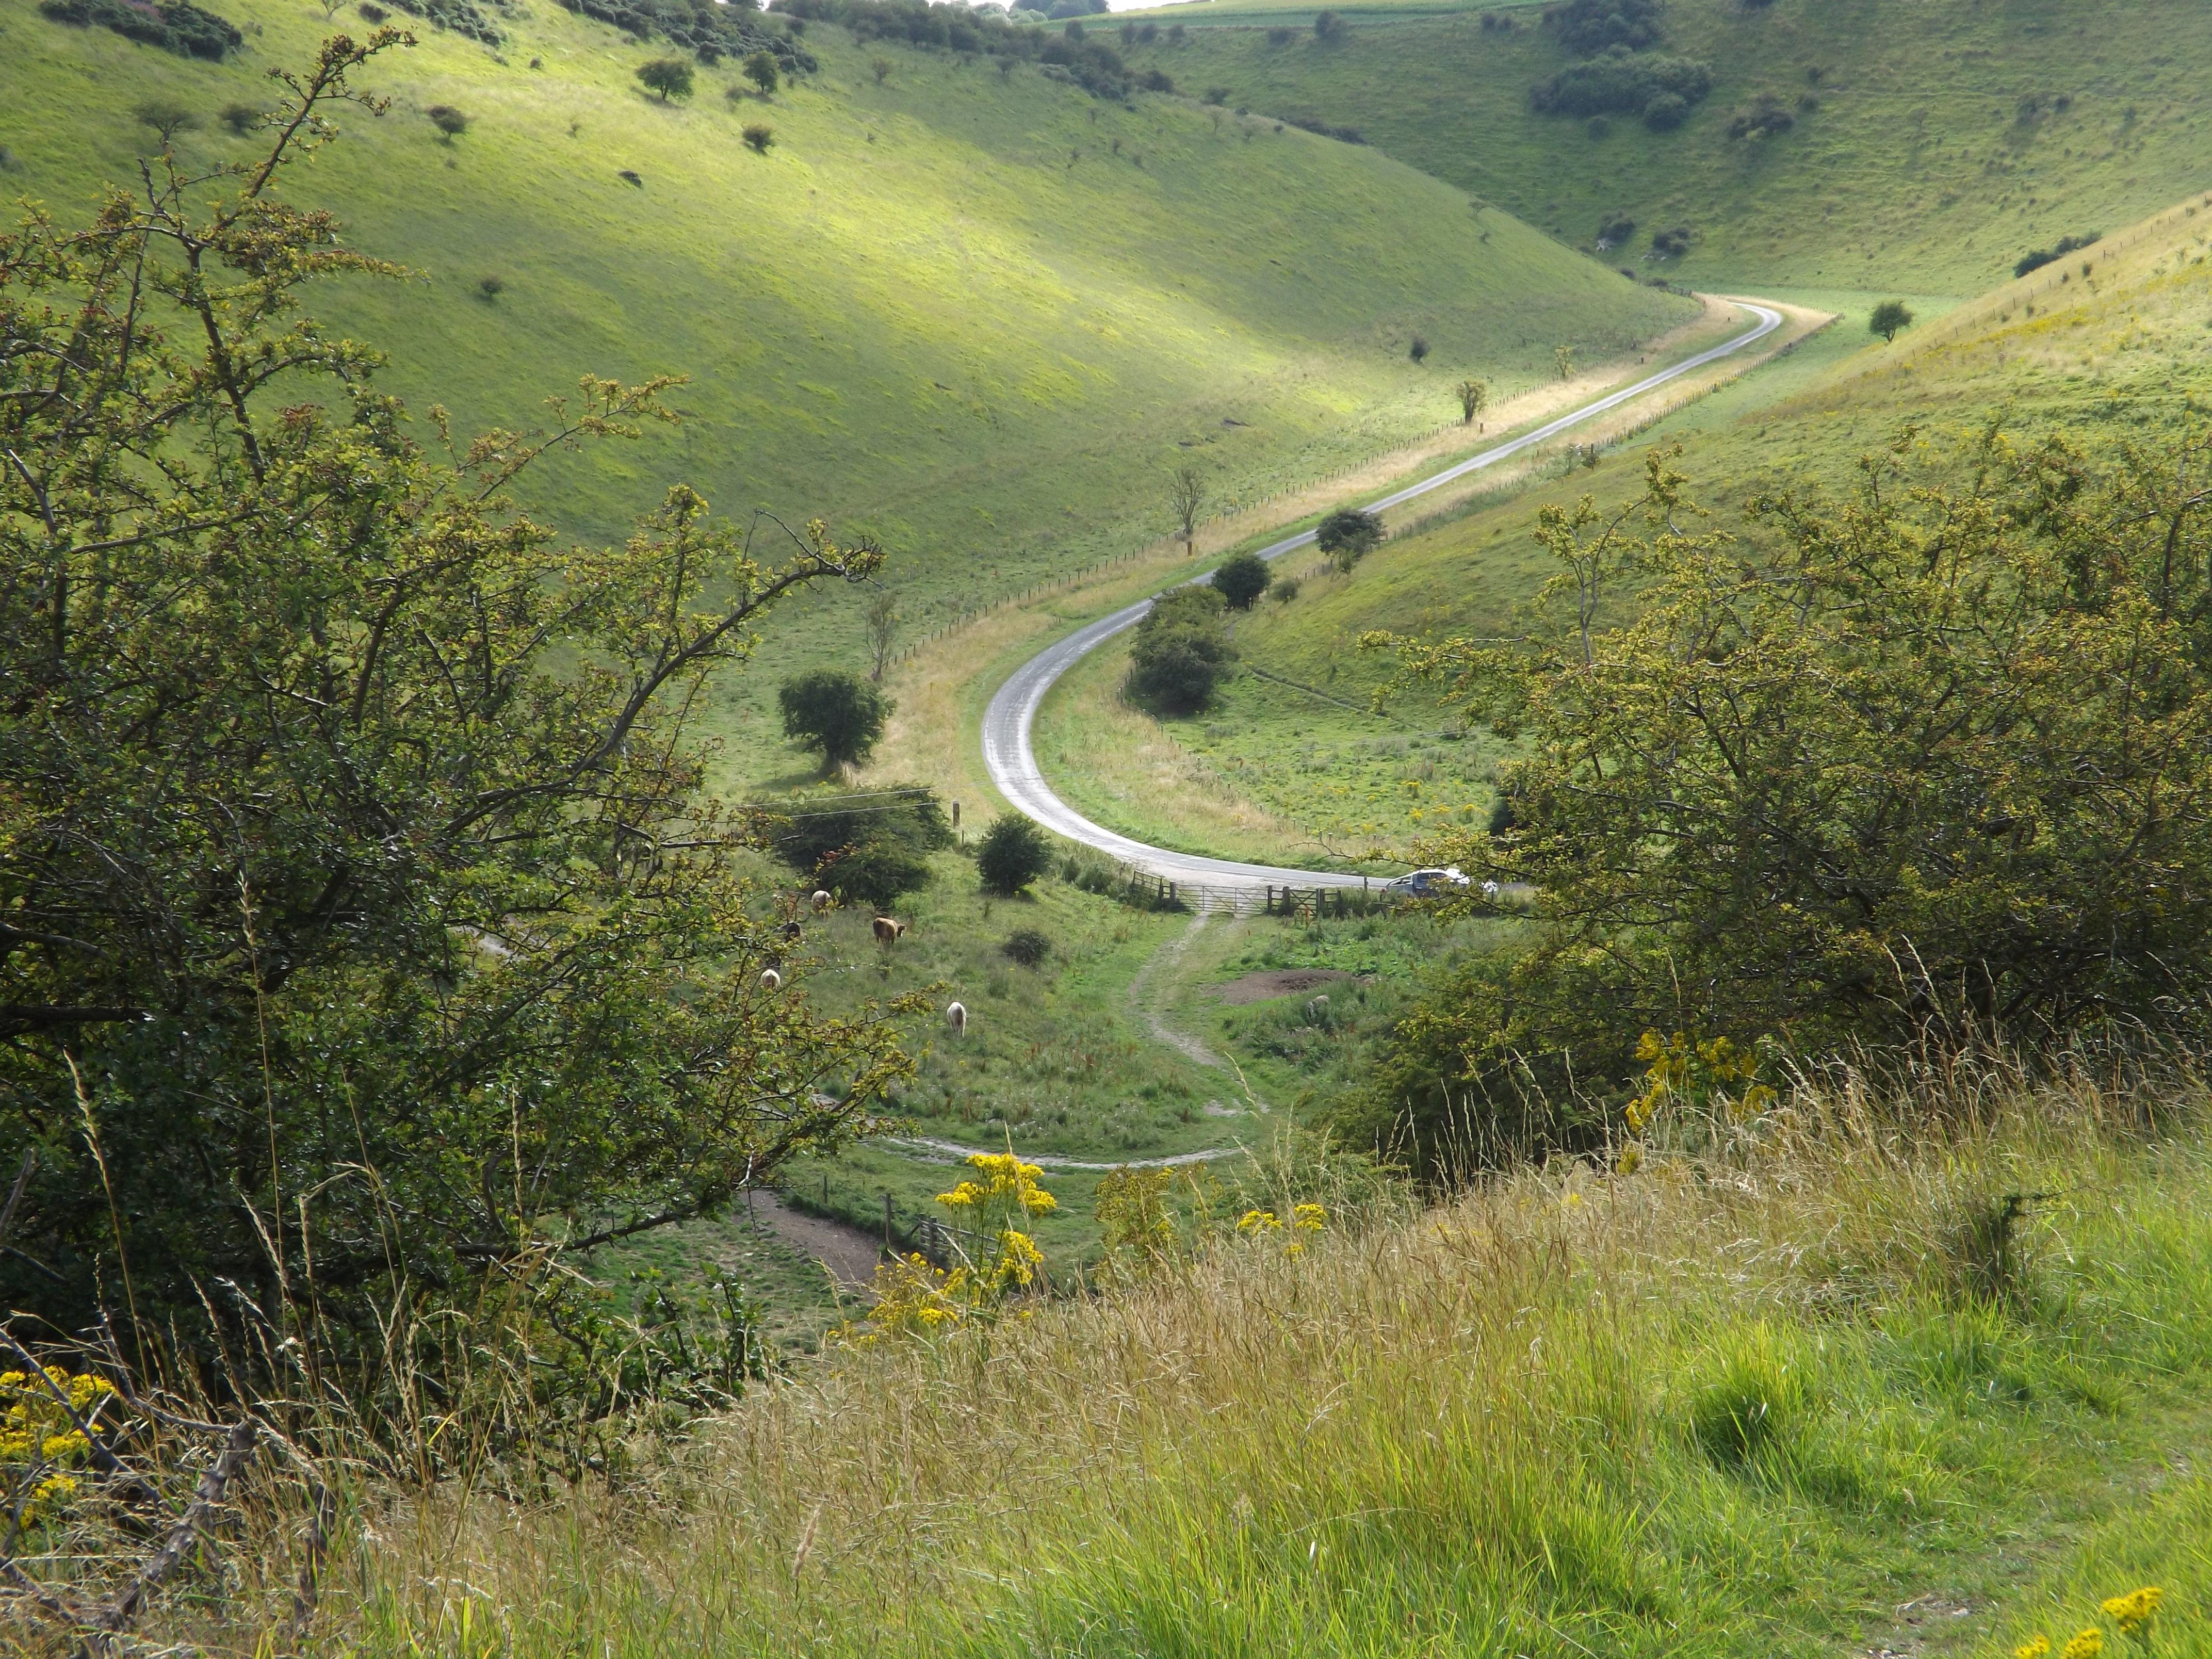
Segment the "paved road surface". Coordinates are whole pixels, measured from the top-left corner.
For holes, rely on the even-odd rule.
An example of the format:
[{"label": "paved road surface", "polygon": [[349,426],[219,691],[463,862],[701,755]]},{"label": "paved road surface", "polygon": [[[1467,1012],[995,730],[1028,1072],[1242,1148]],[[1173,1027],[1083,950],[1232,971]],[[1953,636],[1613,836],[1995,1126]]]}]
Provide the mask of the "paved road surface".
[{"label": "paved road surface", "polygon": [[[1035,714],[1052,685],[1082,658],[1144,617],[1154,602],[1149,598],[1101,618],[1048,647],[1015,672],[994,696],[983,715],[982,742],[986,767],[994,785],[1017,809],[1049,830],[1162,879],[1194,890],[1200,902],[1218,896],[1225,902],[1247,902],[1268,884],[1314,888],[1362,888],[1370,878],[1358,875],[1219,860],[1147,845],[1097,824],[1065,803],[1043,779],[1031,743]],[[1783,325],[1782,313],[1766,306],[1739,301],[1758,320],[1738,336],[1367,505],[1370,512],[1395,507],[1518,453],[1765,338]],[[1314,543],[1315,532],[1308,531],[1260,549],[1260,556],[1273,560]]]}]

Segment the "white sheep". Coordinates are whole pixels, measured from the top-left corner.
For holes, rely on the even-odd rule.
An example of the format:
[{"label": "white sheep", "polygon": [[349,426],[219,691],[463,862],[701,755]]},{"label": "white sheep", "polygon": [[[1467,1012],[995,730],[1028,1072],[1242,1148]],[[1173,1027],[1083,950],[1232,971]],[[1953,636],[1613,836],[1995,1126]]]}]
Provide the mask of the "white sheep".
[{"label": "white sheep", "polygon": [[947,1024],[956,1036],[964,1034],[968,1018],[967,1010],[962,1003],[955,1000],[947,1006],[945,1016]]},{"label": "white sheep", "polygon": [[778,970],[773,968],[763,969],[759,982],[763,990],[773,992],[781,988],[782,977]]},{"label": "white sheep", "polygon": [[811,902],[813,911],[817,914],[826,912],[832,903],[832,896],[827,890],[817,890],[811,895]]}]

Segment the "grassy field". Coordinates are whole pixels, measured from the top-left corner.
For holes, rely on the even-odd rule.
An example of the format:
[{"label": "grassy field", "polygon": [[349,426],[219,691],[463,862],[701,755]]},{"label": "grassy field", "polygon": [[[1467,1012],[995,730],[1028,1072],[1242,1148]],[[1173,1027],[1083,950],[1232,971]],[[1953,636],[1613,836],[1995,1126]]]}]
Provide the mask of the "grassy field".
[{"label": "grassy field", "polygon": [[[1868,339],[1862,309],[1748,376],[1671,414],[1587,469],[1553,460],[1528,485],[1424,529],[1415,521],[1343,577],[1301,568],[1299,595],[1288,604],[1266,603],[1238,630],[1244,664],[1274,676],[1239,675],[1209,715],[1163,725],[1109,703],[1112,669],[1102,664],[1048,706],[1051,775],[1115,828],[1161,827],[1193,850],[1256,857],[1320,841],[1357,852],[1380,846],[1414,860],[1424,832],[1487,812],[1498,746],[1415,690],[1375,714],[1369,702],[1394,671],[1390,654],[1358,649],[1360,635],[1376,629],[1406,635],[1499,632],[1550,572],[1549,556],[1529,533],[1537,511],[1590,493],[1601,503],[1623,502],[1639,485],[1645,448],[1679,441],[1698,500],[1726,520],[1760,490],[1844,479],[1856,458],[1917,422],[1933,443],[1953,441],[2002,416],[2024,435],[2060,428],[2095,441],[2164,430],[2212,395],[2212,198],[2200,198],[2114,234],[2090,254],[2003,284],[1971,303],[1925,317],[1892,346]],[[1120,799],[1112,786],[1141,760],[1156,777],[1199,776],[1206,787],[1188,799],[1157,787]],[[1848,306],[1852,295],[1799,294],[1799,301]],[[1271,827],[1265,839],[1242,827],[1261,815]],[[1084,756],[1083,769],[1054,764],[1059,755]]]},{"label": "grassy field", "polygon": [[[586,536],[616,535],[680,477],[735,516],[761,507],[884,539],[909,629],[1150,541],[1168,528],[1164,474],[1186,461],[1205,471],[1217,514],[1340,470],[1456,418],[1449,386],[1472,372],[1510,392],[1550,378],[1555,343],[1609,359],[1692,313],[1686,301],[1634,284],[1386,155],[1154,95],[1125,109],[1042,77],[813,29],[822,72],[765,101],[724,99],[737,65],[706,70],[690,103],[656,100],[633,77],[657,48],[550,5],[516,18],[499,52],[445,33],[378,61],[364,80],[394,101],[382,120],[347,111],[340,139],[291,188],[341,216],[355,244],[409,264],[419,281],[352,283],[331,296],[333,324],[389,351],[394,390],[450,407],[459,430],[521,422],[581,374],[692,375],[672,399],[684,423],[560,466],[534,488],[555,521]],[[193,167],[249,153],[215,118],[231,101],[268,102],[265,69],[302,61],[331,24],[305,3],[246,0],[229,8],[249,37],[234,62],[204,64],[46,20],[29,0],[0,0],[0,192],[81,215],[105,182],[129,180],[154,140],[131,113],[148,97],[173,98],[200,116],[179,148]],[[773,682],[793,663],[860,657],[861,600],[844,594],[813,603],[778,629],[759,672],[721,687],[726,785],[741,788],[789,773],[795,758],[762,731]],[[442,102],[470,115],[471,130],[447,144],[421,112]],[[755,155],[738,138],[748,120],[772,125],[775,147]],[[1432,348],[1425,366],[1407,357],[1416,332]]]},{"label": "grassy field", "polygon": [[[2112,1653],[2122,1638],[2097,1603],[2150,1583],[2165,1592],[2149,1652],[2207,1652],[2212,1508],[2201,1468],[2212,1262],[2200,1091],[2035,1088],[1992,1072],[1891,1115],[1880,1092],[1798,1097],[1764,1129],[1612,1176],[1584,1165],[1524,1174],[1419,1217],[1340,1206],[1323,1176],[1297,1190],[1336,1206],[1319,1235],[1216,1237],[1148,1283],[944,1339],[854,1352],[747,1402],[623,1492],[595,1485],[527,1511],[447,1492],[380,1524],[379,1548],[334,1577],[331,1652],[458,1655],[494,1627],[499,1653],[863,1654],[1250,1656],[2003,1654],[2039,1634],[2058,1644],[2094,1626]],[[2000,1252],[1976,1222],[2023,1191],[2041,1194]]]},{"label": "grassy field", "polygon": [[[1708,287],[1775,284],[1973,295],[2008,274],[2021,254],[2066,235],[2117,227],[2212,182],[2212,114],[2200,94],[2212,64],[2212,37],[2194,0],[2149,0],[2119,7],[2088,0],[1932,0],[1904,7],[1874,0],[1784,0],[1756,8],[1729,0],[1674,0],[1665,50],[1710,64],[1713,90],[1678,131],[1654,134],[1631,114],[1592,121],[1532,112],[1528,89],[1569,60],[1534,8],[1488,7],[1425,13],[1390,4],[1340,7],[1351,27],[1333,42],[1315,38],[1312,6],[1296,9],[1257,0],[1207,0],[1157,11],[1147,21],[1184,22],[1186,41],[1136,48],[1136,61],[1167,64],[1181,85],[1221,92],[1227,106],[1355,129],[1371,144],[1495,203],[1574,246],[1595,250],[1601,225],[1624,216],[1638,228],[1606,260]],[[1730,122],[1764,94],[1780,100],[1795,125],[1771,139],[1730,137]],[[1650,236],[1676,228],[1689,234],[1687,254],[1655,261]],[[1517,27],[1485,27],[1478,11],[1517,20]]]}]

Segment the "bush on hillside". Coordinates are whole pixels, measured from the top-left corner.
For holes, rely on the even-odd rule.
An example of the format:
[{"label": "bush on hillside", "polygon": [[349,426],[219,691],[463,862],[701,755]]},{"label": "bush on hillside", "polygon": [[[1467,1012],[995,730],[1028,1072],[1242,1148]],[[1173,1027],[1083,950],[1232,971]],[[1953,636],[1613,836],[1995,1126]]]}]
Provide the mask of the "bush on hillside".
[{"label": "bush on hillside", "polygon": [[1643,52],[1661,45],[1663,39],[1663,0],[1565,0],[1565,3],[1547,6],[1543,15],[1544,25],[1553,31],[1567,52],[1589,57],[1613,49]]},{"label": "bush on hillside", "polygon": [[1346,37],[1347,27],[1340,15],[1333,10],[1324,9],[1318,13],[1314,21],[1313,28],[1316,38],[1323,42],[1334,42],[1340,40]]},{"label": "bush on hillside", "polygon": [[1356,128],[1333,125],[1310,113],[1288,115],[1284,118],[1289,124],[1304,131],[1351,144],[1364,144],[1364,141],[1361,131]]},{"label": "bush on hillside", "polygon": [[225,106],[219,112],[219,119],[234,136],[245,137],[259,120],[264,112],[252,104],[233,103]]},{"label": "bush on hillside", "polygon": [[786,76],[813,72],[817,61],[787,33],[769,27],[753,5],[706,0],[557,0],[567,9],[623,30],[641,43],[658,38],[693,54],[701,63],[712,65],[726,57],[741,59],[757,51],[769,51]]},{"label": "bush on hillside", "polygon": [[[504,43],[506,34],[494,17],[477,0],[392,0],[392,3],[410,15],[424,20],[439,30],[453,33],[495,47]],[[501,0],[490,0],[501,15],[507,15],[509,9]]]},{"label": "bush on hillside", "polygon": [[[1454,685],[1467,718],[1512,735],[1524,757],[1502,766],[1512,814],[1494,835],[1454,831],[1422,848],[1425,858],[1543,892],[1545,921],[1525,952],[1459,969],[1425,1001],[1362,1109],[1378,1124],[1485,1100],[1504,1128],[1574,1137],[1611,1081],[1626,1090],[1644,1031],[1773,1039],[1803,1060],[1853,1043],[1908,1048],[1992,1038],[2032,1045],[2114,1025],[2200,1040],[2212,1026],[2212,936],[2201,923],[2212,877],[2212,532],[2185,480],[2212,431],[2168,453],[2127,453],[2100,463],[2054,438],[2024,449],[1991,434],[1938,465],[1915,462],[1909,434],[1840,501],[1809,490],[1755,500],[1749,538],[1705,528],[1663,456],[1652,456],[1644,501],[1609,518],[1590,505],[1545,507],[1539,531],[1562,572],[1508,646],[1468,640],[1413,653],[1412,665]],[[1583,1116],[1516,1123],[1532,1083]],[[1590,608],[1616,623],[1586,637]]]},{"label": "bush on hillside", "polygon": [[2022,277],[2073,252],[2094,245],[2100,240],[2100,233],[2094,230],[2077,235],[2064,236],[2051,248],[2032,251],[2023,255],[2013,269],[2015,278]]},{"label": "bush on hillside", "polygon": [[1673,96],[1691,106],[1701,101],[1711,90],[1711,66],[1698,60],[1648,53],[1638,53],[1618,47],[1587,61],[1571,64],[1531,88],[1531,106],[1537,112],[1568,116],[1586,116],[1604,113],[1645,115],[1656,99]]},{"label": "bush on hillside", "polygon": [[1795,125],[1795,117],[1782,100],[1771,94],[1760,94],[1748,108],[1739,112],[1729,122],[1728,131],[1730,137],[1765,139],[1778,137],[1791,130]]},{"label": "bush on hillside", "polygon": [[674,97],[690,98],[695,90],[696,78],[692,64],[685,59],[674,58],[659,58],[649,60],[635,70],[636,78],[647,89],[655,94],[665,102]]},{"label": "bush on hillside", "polygon": [[422,113],[440,132],[441,143],[450,144],[453,138],[466,132],[471,124],[471,119],[464,112],[454,106],[440,104],[428,106]]},{"label": "bush on hillside", "polygon": [[135,40],[184,56],[218,61],[243,45],[243,33],[224,18],[184,0],[164,5],[142,4],[132,0],[41,0],[40,12],[51,20],[79,27],[101,27]]},{"label": "bush on hillside", "polygon": [[1601,250],[1607,249],[1625,242],[1633,234],[1637,228],[1636,221],[1625,214],[1616,213],[1607,216],[1599,228],[1597,234],[1597,245]]},{"label": "bush on hillside", "polygon": [[1226,633],[1224,596],[1210,586],[1183,586],[1160,597],[1136,629],[1124,691],[1130,701],[1158,714],[1187,715],[1206,707],[1237,653]]},{"label": "bush on hillside", "polygon": [[1020,965],[1033,969],[1039,967],[1050,957],[1053,947],[1050,939],[1041,931],[1032,928],[1016,929],[1000,946],[1001,953]]},{"label": "bush on hillside", "polygon": [[1266,592],[1273,580],[1273,573],[1267,561],[1252,552],[1242,552],[1224,561],[1213,574],[1211,585],[1222,594],[1226,604],[1232,609],[1248,610]]},{"label": "bush on hillside", "polygon": [[1869,331],[1881,336],[1887,342],[1893,341],[1897,334],[1911,325],[1914,320],[1914,314],[1902,301],[1893,300],[1877,303],[1869,314]]},{"label": "bush on hillside", "polygon": [[763,819],[769,846],[795,871],[849,902],[888,909],[903,895],[927,885],[932,877],[927,855],[953,845],[954,836],[940,804],[928,787],[908,783],[860,793],[802,796]]},{"label": "bush on hillside", "polygon": [[1651,252],[1656,257],[1663,258],[1679,257],[1687,252],[1692,244],[1691,234],[1686,227],[1676,226],[1654,233],[1651,241]]},{"label": "bush on hillside", "polygon": [[1692,106],[1688,100],[1674,93],[1661,93],[1652,97],[1644,108],[1642,118],[1646,127],[1653,132],[1678,130],[1687,119]]},{"label": "bush on hillside", "polygon": [[1001,896],[1016,896],[1049,872],[1053,860],[1051,844],[1042,831],[1027,818],[1010,811],[995,818],[978,842],[976,861],[980,882],[985,891]]},{"label": "bush on hillside", "polygon": [[1316,544],[1340,572],[1348,573],[1358,561],[1382,542],[1382,525],[1378,516],[1356,508],[1346,507],[1335,510],[1324,518],[1316,530]]}]

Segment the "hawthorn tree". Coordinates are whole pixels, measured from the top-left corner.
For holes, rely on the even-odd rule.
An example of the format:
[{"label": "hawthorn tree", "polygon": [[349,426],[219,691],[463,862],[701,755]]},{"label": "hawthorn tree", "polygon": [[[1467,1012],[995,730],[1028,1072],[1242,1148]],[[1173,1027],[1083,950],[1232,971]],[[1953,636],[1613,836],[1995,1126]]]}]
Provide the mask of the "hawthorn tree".
[{"label": "hawthorn tree", "polygon": [[842,670],[824,669],[805,672],[783,683],[777,695],[786,736],[818,751],[825,773],[861,762],[873,750],[895,706],[876,685]]},{"label": "hawthorn tree", "polygon": [[1169,501],[1185,540],[1187,555],[1194,548],[1195,520],[1206,499],[1207,492],[1204,474],[1195,466],[1186,465],[1176,469],[1170,476]]},{"label": "hawthorn tree", "polygon": [[[711,799],[686,719],[708,676],[738,669],[783,598],[818,583],[864,580],[880,560],[808,526],[769,563],[680,484],[617,546],[574,545],[515,503],[516,486],[545,456],[666,419],[662,387],[586,379],[538,431],[492,430],[450,451],[441,413],[424,447],[401,403],[376,386],[377,356],[305,310],[317,284],[401,274],[344,245],[331,216],[283,201],[278,178],[331,137],[333,104],[383,112],[349,77],[403,33],[330,38],[310,70],[286,73],[261,160],[190,175],[165,156],[76,229],[36,214],[0,240],[0,1145],[29,1156],[0,1270],[7,1306],[76,1332],[112,1308],[130,1337],[222,1353],[222,1370],[277,1340],[379,1376],[389,1322],[508,1297],[578,1249],[716,1210],[799,1152],[850,1139],[908,1066],[882,1013],[819,1012],[738,861],[759,840],[747,817]],[[781,991],[761,987],[770,958],[786,963]]]},{"label": "hawthorn tree", "polygon": [[1459,383],[1455,390],[1463,414],[1463,424],[1472,424],[1486,406],[1488,393],[1486,383],[1475,379],[1467,379]]},{"label": "hawthorn tree", "polygon": [[1232,556],[1214,571],[1211,582],[1231,609],[1248,610],[1266,592],[1273,580],[1273,573],[1267,562],[1254,553],[1245,552]]},{"label": "hawthorn tree", "polygon": [[649,60],[635,70],[637,80],[666,103],[672,97],[691,97],[695,88],[695,72],[690,60],[683,58],[665,57]]},{"label": "hawthorn tree", "polygon": [[769,97],[775,92],[780,82],[779,68],[773,54],[764,49],[751,53],[744,59],[742,68],[745,77],[752,82],[763,99]]},{"label": "hawthorn tree", "polygon": [[1893,300],[1881,302],[1875,307],[1869,315],[1869,332],[1881,336],[1886,342],[1893,342],[1897,334],[1911,325],[1914,320],[1914,314],[1902,301]]},{"label": "hawthorn tree", "polygon": [[1380,544],[1383,527],[1378,516],[1357,508],[1346,507],[1334,510],[1322,520],[1316,532],[1316,544],[1340,573],[1348,574],[1358,560]]}]

